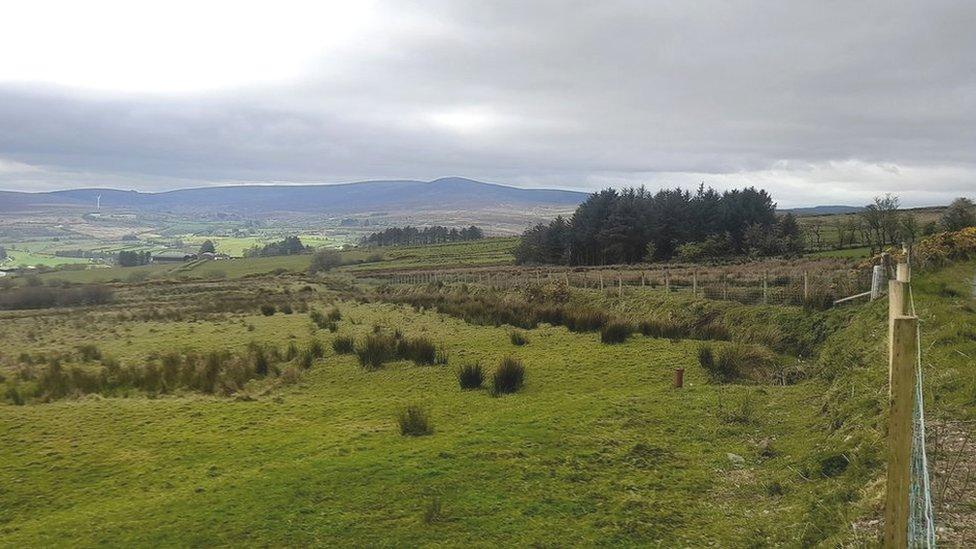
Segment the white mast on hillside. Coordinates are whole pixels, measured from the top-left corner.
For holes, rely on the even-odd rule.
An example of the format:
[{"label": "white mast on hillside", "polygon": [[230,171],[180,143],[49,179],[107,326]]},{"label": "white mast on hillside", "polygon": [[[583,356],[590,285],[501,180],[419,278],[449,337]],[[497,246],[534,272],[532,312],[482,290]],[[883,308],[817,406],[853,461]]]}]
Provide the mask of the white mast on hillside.
[{"label": "white mast on hillside", "polygon": [[100,210],[100,204],[101,196],[99,193],[96,198],[96,207],[99,212]]}]

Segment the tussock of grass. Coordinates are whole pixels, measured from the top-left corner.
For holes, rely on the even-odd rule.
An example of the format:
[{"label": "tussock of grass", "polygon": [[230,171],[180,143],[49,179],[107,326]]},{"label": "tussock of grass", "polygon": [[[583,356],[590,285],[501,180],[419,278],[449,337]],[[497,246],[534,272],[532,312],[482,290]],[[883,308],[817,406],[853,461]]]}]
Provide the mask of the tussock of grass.
[{"label": "tussock of grass", "polygon": [[467,363],[461,365],[457,373],[458,382],[462,390],[469,390],[481,388],[484,381],[484,373],[480,363]]},{"label": "tussock of grass", "polygon": [[606,324],[601,330],[601,342],[607,344],[617,344],[625,342],[633,331],[632,325],[626,322],[615,320]]},{"label": "tussock of grass", "polygon": [[403,407],[397,414],[396,419],[401,435],[406,436],[423,436],[433,434],[433,428],[429,413],[424,407],[414,404]]},{"label": "tussock of grass", "polygon": [[501,360],[493,375],[491,391],[493,395],[507,394],[516,392],[521,389],[524,383],[524,378],[525,370],[521,360],[513,357],[506,357]]},{"label": "tussock of grass", "polygon": [[437,348],[433,341],[426,337],[401,338],[397,342],[396,354],[399,358],[413,361],[416,365],[434,365],[438,358]]},{"label": "tussock of grass", "polygon": [[525,333],[518,330],[514,330],[509,333],[511,344],[518,346],[522,346],[528,344],[528,339]]},{"label": "tussock of grass", "polygon": [[355,350],[355,339],[351,336],[340,335],[335,337],[332,342],[332,348],[336,354],[352,354]]},{"label": "tussock of grass", "polygon": [[775,368],[776,358],[773,353],[761,346],[738,343],[730,343],[719,348],[714,360],[702,362],[703,351],[699,351],[699,361],[714,382],[724,383],[747,378],[758,380],[768,377]]},{"label": "tussock of grass", "polygon": [[359,361],[361,366],[368,369],[378,369],[382,367],[384,363],[392,359],[396,356],[397,343],[393,337],[382,333],[371,333],[364,338],[356,347],[355,352]]}]

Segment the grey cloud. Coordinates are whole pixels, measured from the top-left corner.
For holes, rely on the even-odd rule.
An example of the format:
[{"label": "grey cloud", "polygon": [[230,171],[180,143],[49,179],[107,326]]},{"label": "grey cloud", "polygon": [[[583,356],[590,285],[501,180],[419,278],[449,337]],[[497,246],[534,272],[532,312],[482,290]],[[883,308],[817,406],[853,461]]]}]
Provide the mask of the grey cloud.
[{"label": "grey cloud", "polygon": [[[857,201],[880,191],[898,190],[917,203],[938,201],[976,187],[976,60],[975,6],[953,2],[451,2],[388,6],[439,22],[438,31],[394,34],[389,47],[345,50],[342,60],[311,70],[300,82],[191,96],[112,95],[24,85],[0,85],[0,158],[41,167],[51,178],[0,171],[0,187],[64,186],[99,178],[144,189],[169,188],[182,182],[285,181],[342,181],[373,178],[430,178],[460,175],[525,185],[591,189],[607,183],[645,183],[652,187],[702,180],[721,186],[755,182],[770,188],[783,204]],[[498,125],[483,132],[452,132],[423,122],[432,113],[468,108],[485,109],[500,116]]]}]

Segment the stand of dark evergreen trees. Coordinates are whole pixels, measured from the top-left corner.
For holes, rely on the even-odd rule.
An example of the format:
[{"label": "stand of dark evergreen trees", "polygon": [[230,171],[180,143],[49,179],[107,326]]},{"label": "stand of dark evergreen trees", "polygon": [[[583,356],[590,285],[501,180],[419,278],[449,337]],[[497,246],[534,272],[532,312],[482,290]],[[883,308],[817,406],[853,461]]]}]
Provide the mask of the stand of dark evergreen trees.
[{"label": "stand of dark evergreen trees", "polygon": [[365,236],[362,241],[363,245],[372,246],[417,245],[477,240],[484,238],[483,230],[475,226],[460,229],[437,226],[421,228],[407,226],[390,228]]},{"label": "stand of dark evergreen trees", "polygon": [[301,240],[296,236],[289,236],[280,241],[269,243],[263,246],[255,246],[250,248],[244,252],[245,257],[278,256],[311,253],[311,247],[302,244]]},{"label": "stand of dark evergreen trees", "polygon": [[151,259],[151,253],[148,251],[138,252],[140,251],[119,251],[117,260],[119,265],[125,267],[146,265],[150,263]]},{"label": "stand of dark evergreen trees", "polygon": [[517,263],[548,263],[578,265],[594,265],[678,259],[690,261],[747,254],[764,256],[793,254],[802,251],[802,240],[797,222],[791,214],[777,217],[774,202],[767,192],[752,187],[720,193],[703,185],[694,193],[678,188],[651,193],[644,188],[609,189],[592,194],[569,219],[558,217],[547,225],[541,224],[527,230],[515,252]]}]

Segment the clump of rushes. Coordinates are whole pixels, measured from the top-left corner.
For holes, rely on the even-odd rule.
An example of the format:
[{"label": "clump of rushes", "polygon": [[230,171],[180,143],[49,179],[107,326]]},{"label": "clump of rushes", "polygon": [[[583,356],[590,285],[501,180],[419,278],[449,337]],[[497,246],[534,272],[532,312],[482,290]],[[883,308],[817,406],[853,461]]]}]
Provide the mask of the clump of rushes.
[{"label": "clump of rushes", "polygon": [[492,394],[497,395],[517,392],[523,386],[524,380],[524,367],[522,363],[519,359],[512,357],[506,357],[500,362],[493,375],[492,384]]},{"label": "clump of rushes", "polygon": [[341,311],[336,307],[332,307],[326,314],[326,318],[330,321],[336,322],[341,320],[342,316]]},{"label": "clump of rushes", "polygon": [[295,359],[298,356],[299,352],[298,348],[294,341],[290,341],[286,349],[285,358],[286,361],[290,361]]},{"label": "clump of rushes", "polygon": [[457,374],[459,385],[462,390],[468,390],[477,389],[481,387],[484,381],[484,373],[480,363],[467,363],[460,366]]},{"label": "clump of rushes", "polygon": [[415,404],[404,406],[397,414],[396,419],[401,435],[408,436],[421,436],[433,434],[433,426],[429,414],[425,408]]},{"label": "clump of rushes", "polygon": [[603,327],[607,322],[607,315],[601,311],[584,309],[584,310],[565,311],[563,318],[563,322],[570,331],[579,332],[594,331]]},{"label": "clump of rushes", "polygon": [[430,365],[435,363],[437,359],[437,350],[433,341],[426,337],[401,338],[397,342],[397,356],[401,358],[411,360],[418,365]]},{"label": "clump of rushes", "polygon": [[701,367],[708,372],[712,372],[715,364],[713,349],[708,345],[701,345],[698,349],[698,359]]},{"label": "clump of rushes", "polygon": [[313,339],[308,346],[308,351],[315,359],[324,357],[324,347],[322,343],[317,339]]},{"label": "clump of rushes", "polygon": [[355,351],[360,363],[364,368],[371,369],[378,369],[382,367],[383,363],[391,359],[395,356],[396,348],[396,342],[393,337],[381,333],[379,334],[369,334],[356,347]]},{"label": "clump of rushes", "polygon": [[510,332],[510,340],[512,344],[518,346],[522,346],[528,343],[528,339],[525,333],[519,330],[514,330]]},{"label": "clump of rushes", "polygon": [[332,348],[336,354],[350,354],[354,352],[355,346],[354,338],[351,336],[344,336],[340,335],[335,337],[332,342]]},{"label": "clump of rushes", "polygon": [[625,342],[634,329],[629,323],[621,321],[615,320],[606,324],[601,330],[601,342],[607,344],[615,344]]},{"label": "clump of rushes", "polygon": [[311,368],[316,358],[313,352],[309,349],[305,349],[298,355],[298,363],[299,367],[306,370]]}]

